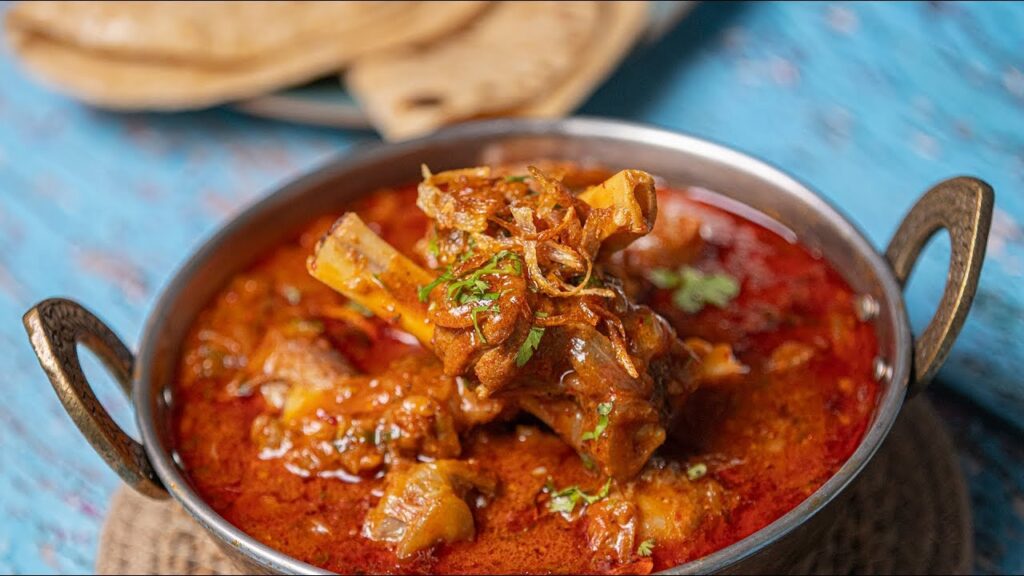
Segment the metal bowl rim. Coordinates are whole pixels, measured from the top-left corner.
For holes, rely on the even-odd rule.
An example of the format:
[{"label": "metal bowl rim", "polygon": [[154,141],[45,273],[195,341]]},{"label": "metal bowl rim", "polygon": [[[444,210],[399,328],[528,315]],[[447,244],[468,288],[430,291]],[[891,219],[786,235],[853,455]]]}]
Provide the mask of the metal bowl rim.
[{"label": "metal bowl rim", "polygon": [[878,304],[892,317],[896,347],[889,387],[879,402],[874,419],[855,451],[832,477],[801,503],[768,525],[741,540],[701,558],[665,570],[669,574],[714,573],[742,561],[773,544],[814,516],[846,488],[866,465],[886,437],[901,408],[910,375],[912,339],[901,290],[886,260],[846,216],[815,192],[780,169],[736,149],[693,136],[631,122],[586,117],[555,120],[533,119],[502,119],[473,122],[446,129],[429,136],[400,143],[375,143],[355,146],[259,200],[216,230],[184,263],[165,286],[143,329],[134,375],[133,402],[142,442],[157,474],[174,498],[205,528],[222,541],[264,568],[285,573],[308,574],[331,574],[261,543],[220,516],[195,492],[174,463],[170,453],[162,449],[152,409],[153,399],[149,361],[161,341],[159,326],[172,311],[169,307],[185,284],[221,245],[259,215],[278,208],[314,185],[333,178],[364,163],[445,142],[471,141],[497,137],[550,136],[613,140],[623,145],[652,144],[711,158],[735,170],[768,181],[813,207],[824,220],[842,233],[856,251],[866,259],[878,279],[884,301]]}]

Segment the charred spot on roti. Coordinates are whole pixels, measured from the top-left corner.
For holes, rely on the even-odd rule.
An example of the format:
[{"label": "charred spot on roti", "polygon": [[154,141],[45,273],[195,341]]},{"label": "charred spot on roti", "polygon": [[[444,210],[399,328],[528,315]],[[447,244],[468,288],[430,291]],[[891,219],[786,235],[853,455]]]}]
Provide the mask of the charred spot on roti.
[{"label": "charred spot on roti", "polygon": [[423,108],[438,107],[442,106],[444,102],[444,98],[440,95],[424,94],[423,95],[413,96],[404,101],[404,106],[407,108]]}]

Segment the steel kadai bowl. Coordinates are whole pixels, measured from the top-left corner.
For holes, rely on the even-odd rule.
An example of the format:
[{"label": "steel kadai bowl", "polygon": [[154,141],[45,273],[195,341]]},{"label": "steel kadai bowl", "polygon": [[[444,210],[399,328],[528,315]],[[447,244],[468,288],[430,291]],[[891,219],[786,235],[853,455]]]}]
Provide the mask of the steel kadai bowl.
[{"label": "steel kadai bowl", "polygon": [[[594,162],[613,168],[639,168],[679,186],[700,186],[719,192],[782,223],[796,234],[801,243],[828,259],[859,295],[859,311],[876,329],[879,344],[875,375],[883,385],[870,426],[856,451],[835,475],[796,508],[754,534],[708,556],[670,569],[669,573],[776,572],[786,569],[809,549],[846,491],[885,439],[907,396],[921,390],[940,367],[963,323],[975,291],[983,259],[993,204],[992,188],[978,179],[962,177],[944,181],[927,192],[904,218],[884,255],[876,251],[854,225],[810,189],[769,165],[731,149],[696,138],[639,125],[604,120],[579,118],[559,121],[499,120],[465,125],[410,142],[369,146],[348,154],[280,189],[227,224],[197,251],[171,281],[148,319],[139,350],[133,355],[107,326],[80,305],[64,299],[45,300],[27,312],[23,320],[39,359],[70,416],[109,465],[132,487],[151,498],[174,497],[215,539],[235,561],[249,572],[310,574],[322,571],[259,543],[219,516],[196,494],[172,454],[170,422],[172,390],[183,340],[194,318],[228,279],[319,215],[339,210],[345,203],[376,188],[407,183],[417,177],[422,162],[435,170],[542,158]],[[901,290],[925,242],[943,228],[950,234],[952,255],[945,293],[929,326],[917,337],[911,335]],[[142,443],[122,432],[98,402],[82,372],[75,345],[84,344],[102,359],[132,400]]]}]

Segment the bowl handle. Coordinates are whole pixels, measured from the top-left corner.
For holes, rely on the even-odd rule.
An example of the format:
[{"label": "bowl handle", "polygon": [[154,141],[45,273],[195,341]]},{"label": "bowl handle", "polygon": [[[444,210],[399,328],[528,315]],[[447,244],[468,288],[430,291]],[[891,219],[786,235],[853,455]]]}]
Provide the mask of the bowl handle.
[{"label": "bowl handle", "polygon": [[24,315],[23,322],[39,361],[67,412],[93,447],[106,462],[127,484],[144,495],[155,498],[166,498],[168,494],[153,469],[142,445],[134,440],[119,427],[97,399],[82,370],[76,344],[83,344],[99,357],[125,393],[130,397],[134,359],[131,353],[111,329],[85,308],[70,300],[54,298],[39,303]]},{"label": "bowl handle", "polygon": [[941,229],[948,230],[951,247],[951,257],[946,285],[936,313],[914,344],[912,371],[908,394],[912,396],[924,389],[941,367],[962,327],[975,295],[985,253],[992,215],[994,199],[993,189],[986,183],[973,177],[956,177],[939,183],[922,196],[902,221],[885,253],[899,283],[904,286],[924,246]]}]

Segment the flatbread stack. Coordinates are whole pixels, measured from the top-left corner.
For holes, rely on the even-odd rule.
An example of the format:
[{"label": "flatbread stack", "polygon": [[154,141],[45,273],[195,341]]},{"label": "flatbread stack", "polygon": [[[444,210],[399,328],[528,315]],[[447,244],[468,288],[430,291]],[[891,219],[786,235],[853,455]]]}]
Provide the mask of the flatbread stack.
[{"label": "flatbread stack", "polygon": [[465,25],[486,7],[486,2],[443,2],[427,4],[408,2],[323,3],[317,2],[108,2],[21,2],[8,12],[5,25],[13,50],[31,72],[55,88],[96,106],[125,110],[174,110],[200,108],[253,96],[337,72],[360,56],[414,42],[428,42]]},{"label": "flatbread stack", "polygon": [[421,2],[21,2],[6,12],[5,33],[13,52],[35,78],[90,105],[117,110],[181,110],[203,108],[254,97],[343,71],[350,90],[376,127],[389,139],[399,139],[424,134],[446,124],[474,118],[500,116],[559,116],[571,112],[612,70],[636,42],[648,20],[646,2],[495,2],[473,1]]},{"label": "flatbread stack", "polygon": [[613,68],[632,46],[647,20],[644,3],[612,2],[497,2],[465,29],[429,46],[406,48],[356,61],[346,75],[348,85],[375,125],[386,137],[398,139],[421,134],[453,121],[484,116],[561,116],[574,109]]}]

